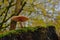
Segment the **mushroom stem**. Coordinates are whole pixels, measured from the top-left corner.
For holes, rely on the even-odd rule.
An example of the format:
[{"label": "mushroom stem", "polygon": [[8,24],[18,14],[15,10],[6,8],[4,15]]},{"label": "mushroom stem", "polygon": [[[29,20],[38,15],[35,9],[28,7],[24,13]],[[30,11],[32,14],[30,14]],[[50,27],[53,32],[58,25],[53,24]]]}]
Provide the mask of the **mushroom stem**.
[{"label": "mushroom stem", "polygon": [[23,28],[23,25],[21,21],[20,24],[21,28]]},{"label": "mushroom stem", "polygon": [[15,30],[16,26],[16,22],[12,20],[11,21],[10,26],[10,30]]}]

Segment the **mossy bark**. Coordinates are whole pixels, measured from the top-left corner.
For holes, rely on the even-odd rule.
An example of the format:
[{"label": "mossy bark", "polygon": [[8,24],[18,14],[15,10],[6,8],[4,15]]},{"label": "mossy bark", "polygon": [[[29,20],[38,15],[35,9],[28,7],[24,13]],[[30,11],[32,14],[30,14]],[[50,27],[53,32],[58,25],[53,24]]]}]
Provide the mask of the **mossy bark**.
[{"label": "mossy bark", "polygon": [[[41,28],[37,28],[37,29],[33,31],[29,30],[27,32],[23,32],[19,33],[21,32],[17,33],[10,33],[10,34],[5,36],[1,38],[0,39],[1,40],[58,40],[58,37],[55,31],[55,28],[54,27],[50,27],[46,28],[42,27]],[[52,31],[51,32],[51,30],[52,30]]]}]

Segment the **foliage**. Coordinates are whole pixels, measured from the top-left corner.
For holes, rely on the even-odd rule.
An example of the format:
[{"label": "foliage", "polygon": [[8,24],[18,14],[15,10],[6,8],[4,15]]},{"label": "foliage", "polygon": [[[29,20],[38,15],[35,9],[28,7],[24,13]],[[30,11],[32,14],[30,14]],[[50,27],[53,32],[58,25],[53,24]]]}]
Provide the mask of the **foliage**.
[{"label": "foliage", "polygon": [[[0,1],[0,29],[9,28],[10,24],[10,20],[11,22],[10,18],[13,16],[23,15],[29,17],[31,19],[26,23],[28,23],[27,26],[41,26],[39,25],[43,26],[50,25],[55,25],[57,27],[58,26],[59,28],[60,24],[60,11],[59,13],[60,9],[59,10],[60,6],[59,8],[60,2],[60,0],[4,0]],[[25,30],[25,29],[24,28],[24,30]]]}]

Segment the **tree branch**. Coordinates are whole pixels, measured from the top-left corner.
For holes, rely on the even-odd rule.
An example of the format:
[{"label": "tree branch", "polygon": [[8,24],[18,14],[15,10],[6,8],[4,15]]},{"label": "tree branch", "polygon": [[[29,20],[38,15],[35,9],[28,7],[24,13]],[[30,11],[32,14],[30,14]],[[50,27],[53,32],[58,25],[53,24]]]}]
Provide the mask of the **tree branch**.
[{"label": "tree branch", "polygon": [[[24,3],[19,11],[16,15],[15,15],[15,14],[15,13],[11,15],[8,19],[6,19],[3,23],[7,22],[13,15],[14,17],[14,15],[16,16],[20,14],[18,13],[22,13],[20,12],[22,11],[24,6],[25,6],[26,2],[24,2]],[[9,24],[4,28],[6,28],[11,24]]]},{"label": "tree branch", "polygon": [[0,28],[1,30],[2,26],[4,23],[7,16],[8,11],[10,7],[14,5],[15,4],[11,5],[12,2],[10,2],[8,7],[6,7],[5,11],[4,10],[0,16],[3,16],[1,15],[6,11],[3,21],[0,23]]},{"label": "tree branch", "polygon": [[[4,15],[2,14],[6,12],[4,11],[8,10],[8,8],[7,6],[6,8],[0,15],[0,16]],[[15,5],[16,4],[14,4],[9,7],[9,8]]]},{"label": "tree branch", "polygon": [[[18,13],[22,13],[20,12],[22,11],[24,6],[25,6],[26,2],[25,2],[21,9],[19,11],[16,16],[20,14]],[[13,14],[5,21],[4,22],[4,23],[11,18],[11,17],[15,15],[15,13]]]}]

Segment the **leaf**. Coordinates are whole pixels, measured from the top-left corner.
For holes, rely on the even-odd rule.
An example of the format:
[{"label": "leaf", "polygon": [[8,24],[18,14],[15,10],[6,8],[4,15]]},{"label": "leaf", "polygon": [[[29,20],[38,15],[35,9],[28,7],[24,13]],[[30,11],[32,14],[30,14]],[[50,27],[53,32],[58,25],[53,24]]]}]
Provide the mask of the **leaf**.
[{"label": "leaf", "polygon": [[28,0],[28,1],[31,5],[33,2],[33,0]]},{"label": "leaf", "polygon": [[44,21],[44,20],[41,19],[41,20],[34,19],[33,21],[35,21],[31,24],[34,26],[44,26],[45,28],[46,25]]},{"label": "leaf", "polygon": [[60,16],[56,16],[57,19],[60,19]]},{"label": "leaf", "polygon": [[53,0],[48,0],[48,2],[51,2]]},{"label": "leaf", "polygon": [[0,6],[1,5],[4,3],[0,2]]},{"label": "leaf", "polygon": [[50,21],[46,24],[49,25],[53,25],[53,21]]},{"label": "leaf", "polygon": [[56,20],[56,24],[57,22],[60,26],[60,20]]},{"label": "leaf", "polygon": [[23,11],[33,12],[31,11],[35,12],[35,11],[34,7],[30,6],[29,8],[29,6],[25,6],[23,9],[25,10]]},{"label": "leaf", "polygon": [[6,25],[5,24],[1,27],[5,27]]},{"label": "leaf", "polygon": [[8,4],[8,0],[4,0],[5,7],[6,6],[10,5]]},{"label": "leaf", "polygon": [[44,4],[36,4],[35,6],[40,9],[41,9],[42,14],[45,16],[46,16],[46,12],[47,13],[43,5]]}]

